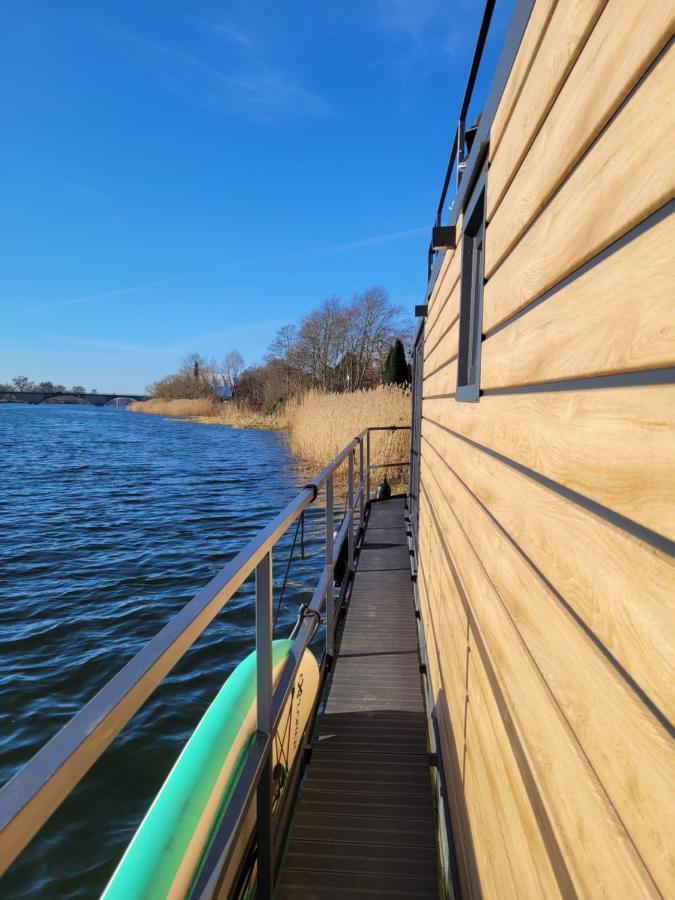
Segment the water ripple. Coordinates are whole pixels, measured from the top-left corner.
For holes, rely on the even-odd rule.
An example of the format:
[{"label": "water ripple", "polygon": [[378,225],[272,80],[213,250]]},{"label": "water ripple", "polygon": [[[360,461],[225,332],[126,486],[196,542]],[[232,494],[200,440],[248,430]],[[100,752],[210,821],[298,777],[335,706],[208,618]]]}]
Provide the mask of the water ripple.
[{"label": "water ripple", "polygon": [[[0,516],[0,784],[7,780],[293,496],[306,479],[296,470],[279,435],[175,422],[113,410],[78,407],[0,405]],[[186,739],[229,672],[252,649],[254,620],[250,578],[96,765],[1,881],[0,897],[92,897],[98,894]],[[293,567],[278,631],[285,635],[320,571],[322,530],[316,517],[307,516],[306,558]],[[275,579],[282,578],[293,534],[281,541],[276,554]]]}]

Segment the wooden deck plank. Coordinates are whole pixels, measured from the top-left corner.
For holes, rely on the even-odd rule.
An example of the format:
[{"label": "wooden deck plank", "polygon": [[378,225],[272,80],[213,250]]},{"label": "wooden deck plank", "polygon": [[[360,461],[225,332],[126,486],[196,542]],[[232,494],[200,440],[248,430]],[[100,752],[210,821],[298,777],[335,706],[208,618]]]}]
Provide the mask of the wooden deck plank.
[{"label": "wooden deck plank", "polygon": [[318,721],[310,765],[301,792],[275,897],[282,899],[301,896],[326,900],[333,897],[438,897],[438,871],[432,790],[429,769],[426,723],[420,680],[417,635],[402,498],[373,504],[325,708]]}]

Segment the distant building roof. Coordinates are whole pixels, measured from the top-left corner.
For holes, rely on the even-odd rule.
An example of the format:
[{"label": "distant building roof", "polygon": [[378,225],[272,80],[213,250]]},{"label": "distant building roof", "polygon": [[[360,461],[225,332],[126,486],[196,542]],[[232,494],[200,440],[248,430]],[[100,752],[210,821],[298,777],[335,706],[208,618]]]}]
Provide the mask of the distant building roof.
[{"label": "distant building roof", "polygon": [[203,376],[216,395],[224,399],[232,398],[233,394],[233,389],[231,377],[228,373],[220,372],[206,372]]}]

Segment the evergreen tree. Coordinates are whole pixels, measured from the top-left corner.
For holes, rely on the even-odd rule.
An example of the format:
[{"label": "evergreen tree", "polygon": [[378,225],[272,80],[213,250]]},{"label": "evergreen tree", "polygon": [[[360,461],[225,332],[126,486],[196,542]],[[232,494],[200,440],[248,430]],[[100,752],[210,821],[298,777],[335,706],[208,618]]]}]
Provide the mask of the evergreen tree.
[{"label": "evergreen tree", "polygon": [[383,379],[384,384],[391,384],[404,385],[410,383],[410,370],[405,357],[405,353],[403,345],[400,339],[396,339],[395,343],[390,349],[387,355],[384,368]]},{"label": "evergreen tree", "polygon": [[394,347],[392,346],[389,350],[385,362],[383,372],[383,384],[392,384],[394,381]]}]

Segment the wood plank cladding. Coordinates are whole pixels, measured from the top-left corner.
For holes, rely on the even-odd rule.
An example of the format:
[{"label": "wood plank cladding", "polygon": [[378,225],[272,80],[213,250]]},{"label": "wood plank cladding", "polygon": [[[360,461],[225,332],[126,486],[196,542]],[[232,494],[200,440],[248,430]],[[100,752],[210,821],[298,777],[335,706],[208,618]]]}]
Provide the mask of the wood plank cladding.
[{"label": "wood plank cladding", "polygon": [[[636,0],[610,0],[584,47],[574,68],[555,101],[552,111],[538,132],[529,152],[530,160],[513,175],[515,164],[503,152],[493,160],[488,195],[488,217],[493,223],[490,270],[499,263],[570,171],[572,167],[624,100],[638,79],[660,52],[672,33],[675,22],[675,5],[669,3],[655,4],[648,16]],[[555,156],[556,166],[545,165],[544,161]],[[503,211],[494,212],[502,201]],[[616,65],[617,58],[621,58],[622,64]],[[621,29],[615,26],[621,20]]]},{"label": "wood plank cladding", "polygon": [[485,255],[479,400],[461,403],[456,392],[461,323],[462,227],[458,221],[456,250],[446,252],[432,292],[424,339],[417,565],[420,607],[458,872],[464,897],[653,897],[671,895],[675,881],[675,843],[669,823],[675,803],[675,331],[675,169],[673,161],[675,58],[675,4],[634,0],[536,0],[490,127],[487,161]]},{"label": "wood plank cladding", "polygon": [[492,161],[494,170],[490,184],[491,201],[488,205],[488,219],[494,206],[498,202],[540,128],[559,90],[573,67],[577,57],[607,0],[563,0],[556,5],[515,107],[501,139],[499,155],[493,150]]},{"label": "wood plank cladding", "polygon": [[675,366],[675,304],[673,297],[675,282],[675,216],[670,215],[637,235],[624,246],[572,281],[525,315],[487,339],[482,350],[481,386],[484,390],[664,367]]},{"label": "wood plank cladding", "polygon": [[[444,253],[440,271],[429,297],[429,308],[427,324],[427,335],[435,326],[435,319],[442,309],[448,294],[459,277],[460,267],[460,255],[455,249]],[[457,227],[461,230],[461,215]],[[435,302],[440,296],[440,303]]]},{"label": "wood plank cladding", "polygon": [[675,384],[591,390],[569,390],[483,397],[476,406],[431,399],[425,404],[425,416],[460,434],[650,529],[675,540],[675,492],[673,436],[675,432]]},{"label": "wood plank cladding", "polygon": [[[429,360],[446,336],[450,328],[457,322],[459,314],[459,271],[456,278],[449,289],[439,312],[431,321],[431,325],[427,330],[427,340],[425,346],[425,363]],[[433,369],[433,362],[427,367]]]},{"label": "wood plank cladding", "polygon": [[[666,835],[656,844],[650,838],[668,818],[670,774],[673,761],[669,739],[627,685],[612,670],[590,641],[579,638],[577,626],[554,596],[537,575],[472,498],[460,480],[451,481],[441,467],[442,499],[436,482],[435,512],[452,553],[453,563],[472,602],[476,633],[485,643],[485,653],[492,661],[495,679],[519,753],[524,753],[550,820],[557,821],[557,844],[565,847],[566,867],[581,896],[592,895],[585,871],[592,855],[593,880],[608,867],[621,866],[617,888],[623,883],[631,896],[651,882],[633,851],[626,855],[622,822],[634,826],[643,855],[662,876],[661,883],[668,884],[674,874],[664,846]],[[628,734],[632,735],[630,753],[616,755],[616,745]],[[649,799],[648,816],[633,803],[636,795]],[[437,469],[443,465],[438,456],[428,453]],[[566,809],[559,809],[559,800],[566,791]],[[613,838],[606,841],[606,828]],[[582,835],[583,848],[576,843]]]},{"label": "wood plank cladding", "polygon": [[582,158],[552,200],[541,212],[530,228],[521,235],[513,250],[493,273],[495,263],[490,240],[486,240],[486,277],[483,330],[490,331],[569,274],[675,196],[675,168],[672,164],[672,135],[675,128],[675,106],[672,102],[672,86],[675,82],[675,48],[671,45],[645,79],[641,82],[586,156]]},{"label": "wood plank cladding", "polygon": [[[672,643],[672,624],[675,619],[675,594],[672,590],[675,568],[672,557],[655,549],[555,492],[543,487],[534,479],[446,432],[429,421],[425,434],[447,463],[530,563],[546,580],[589,634],[596,636],[605,650],[670,721],[675,717],[675,697],[671,689],[675,678],[675,649]],[[602,580],[598,579],[598,553],[606,561]]]},{"label": "wood plank cladding", "polygon": [[520,45],[519,51],[515,59],[493,120],[490,135],[490,160],[494,157],[504,132],[532,68],[552,15],[556,8],[558,0],[540,0],[534,6]]}]

